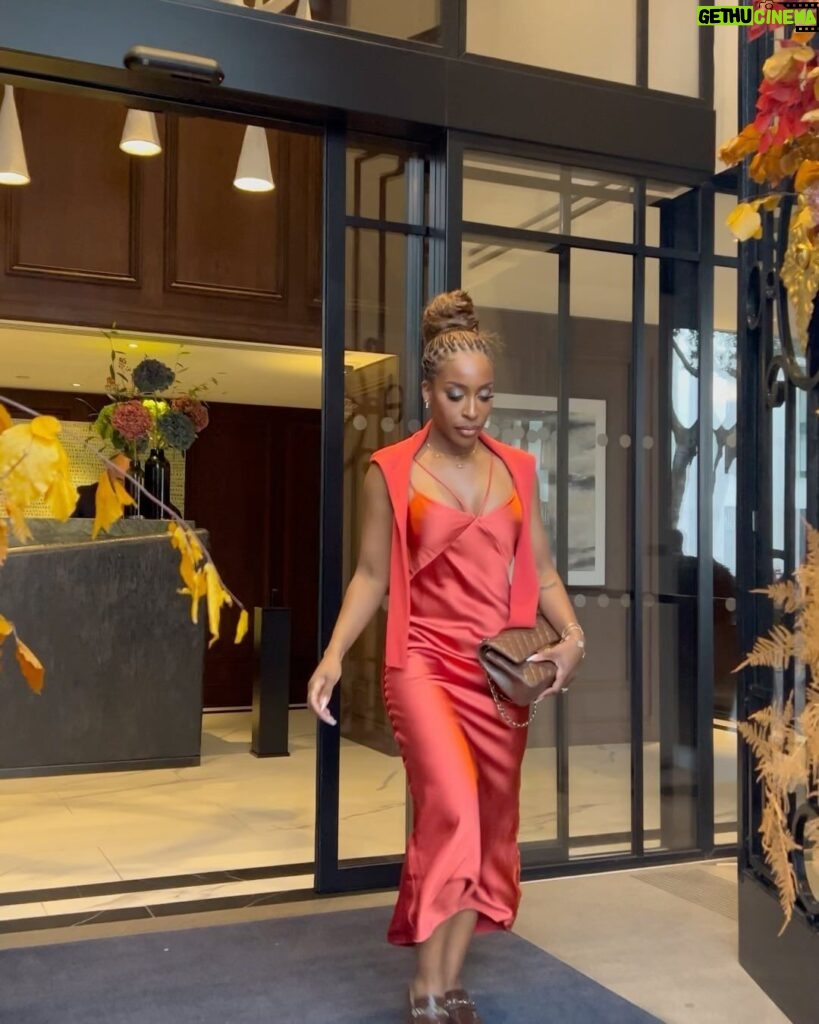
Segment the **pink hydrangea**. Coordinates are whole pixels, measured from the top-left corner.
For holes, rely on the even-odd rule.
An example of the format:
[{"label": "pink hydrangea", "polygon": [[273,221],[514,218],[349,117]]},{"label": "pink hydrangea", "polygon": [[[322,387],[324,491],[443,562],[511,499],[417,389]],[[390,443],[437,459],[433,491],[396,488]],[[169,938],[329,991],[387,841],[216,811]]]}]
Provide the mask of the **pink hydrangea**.
[{"label": "pink hydrangea", "polygon": [[207,427],[209,422],[209,415],[208,410],[205,404],[199,400],[187,396],[183,396],[173,400],[172,405],[173,409],[186,415],[191,421],[197,433],[199,433]]},{"label": "pink hydrangea", "polygon": [[137,399],[126,402],[118,403],[111,416],[111,423],[114,429],[125,438],[128,442],[132,443],[146,436],[154,423],[150,413]]}]

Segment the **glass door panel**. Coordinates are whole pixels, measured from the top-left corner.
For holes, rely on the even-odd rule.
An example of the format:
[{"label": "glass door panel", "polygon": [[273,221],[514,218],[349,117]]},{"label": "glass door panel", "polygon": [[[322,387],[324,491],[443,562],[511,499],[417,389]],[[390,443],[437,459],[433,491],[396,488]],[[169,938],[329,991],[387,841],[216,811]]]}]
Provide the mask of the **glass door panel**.
[{"label": "glass door panel", "polygon": [[568,698],[569,784],[569,835],[572,855],[601,854],[631,850],[631,550],[631,485],[633,460],[643,455],[645,449],[632,436],[631,420],[632,324],[632,256],[573,248],[570,255],[567,391],[569,397],[568,492],[568,588],[589,643],[579,682]]},{"label": "glass door panel", "polygon": [[[482,328],[500,337],[503,346],[496,371],[496,397],[487,431],[502,441],[532,453],[537,461],[542,513],[553,544],[556,530],[558,335],[559,260],[556,252],[512,247],[489,236],[467,236],[462,249],[462,285],[473,297]],[[555,847],[561,835],[558,794],[559,754],[557,700],[543,701],[530,729],[522,776],[520,841],[524,847]]]}]

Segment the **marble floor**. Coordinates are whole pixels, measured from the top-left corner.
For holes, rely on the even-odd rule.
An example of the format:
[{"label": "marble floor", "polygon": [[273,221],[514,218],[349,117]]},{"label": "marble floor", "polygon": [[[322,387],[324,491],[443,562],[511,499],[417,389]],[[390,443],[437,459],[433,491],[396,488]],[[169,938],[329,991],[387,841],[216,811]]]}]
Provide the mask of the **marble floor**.
[{"label": "marble floor", "polygon": [[[787,1024],[787,1019],[737,963],[737,895],[736,864],[729,860],[635,870],[526,883],[515,931],[525,938],[669,1024]],[[0,949],[27,947],[57,942],[74,942],[127,934],[158,933],[262,919],[328,913],[359,907],[392,904],[395,894],[390,892],[297,903],[91,925],[79,931],[65,928],[0,934]],[[410,952],[396,949],[395,955],[405,957],[410,970]]]},{"label": "marble floor", "polygon": [[[230,878],[198,890],[198,897],[239,892],[269,893],[309,885],[313,856],[315,797],[315,725],[307,711],[291,712],[290,758],[258,759],[249,754],[250,715],[244,712],[204,715],[202,765],[190,768],[0,780],[0,919],[66,913],[66,908],[119,907],[144,900],[144,892],[97,896],[85,905],[57,898],[3,904],[2,895],[72,886],[147,880],[141,890],[163,889],[157,903],[185,899],[184,887],[152,886],[151,878],[300,864],[294,878]],[[348,741],[342,741],[339,849],[342,859],[401,853],[406,827],[405,779],[401,760]],[[573,747],[570,753],[570,828],[573,855],[627,849],[630,824],[630,769],[628,745]],[[521,841],[554,840],[557,810],[554,749],[529,749],[524,765]],[[717,822],[735,820],[735,733],[715,729]],[[645,745],[646,830],[659,828],[659,770],[657,745]],[[736,834],[725,832],[718,839],[732,843]],[[658,836],[648,838],[648,848],[659,846]]]}]

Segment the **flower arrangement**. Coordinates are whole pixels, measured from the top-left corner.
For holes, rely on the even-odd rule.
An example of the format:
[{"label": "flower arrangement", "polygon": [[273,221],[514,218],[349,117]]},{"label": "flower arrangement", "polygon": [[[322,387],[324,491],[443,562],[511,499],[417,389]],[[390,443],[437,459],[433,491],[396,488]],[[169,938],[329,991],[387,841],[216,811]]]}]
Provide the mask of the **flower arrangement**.
[{"label": "flower arrangement", "polygon": [[[770,186],[770,191],[754,198],[741,201],[725,222],[739,241],[762,237],[761,210],[773,211],[785,196],[795,197],[796,201],[788,223],[788,243],[780,274],[795,314],[794,335],[802,351],[806,350],[808,328],[819,287],[819,59],[813,44],[814,31],[794,31],[791,37],[778,41],[776,51],[765,61],[756,105],[757,116],[720,149],[719,158],[730,167],[750,157],[749,174],[754,182]],[[754,39],[774,26],[753,26],[748,35]],[[783,4],[768,2],[767,7],[784,10]]]},{"label": "flower arrangement", "polygon": [[116,450],[138,459],[149,448],[171,448],[184,453],[191,447],[200,432],[208,426],[209,418],[207,406],[198,396],[207,388],[205,384],[177,394],[167,394],[180,381],[178,372],[155,358],[145,358],[131,371],[124,356],[112,349],[106,386],[111,401],[100,410],[94,423],[95,431]]}]

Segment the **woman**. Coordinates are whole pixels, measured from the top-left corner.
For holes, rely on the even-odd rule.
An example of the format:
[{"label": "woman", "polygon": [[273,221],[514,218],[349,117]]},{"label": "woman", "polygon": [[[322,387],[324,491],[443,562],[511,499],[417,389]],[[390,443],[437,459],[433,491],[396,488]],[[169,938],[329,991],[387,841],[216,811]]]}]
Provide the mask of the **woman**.
[{"label": "woman", "polygon": [[[398,900],[388,935],[389,942],[416,947],[416,974],[410,986],[408,1020],[479,1024],[480,1019],[459,978],[473,933],[512,927],[520,899],[517,837],[521,764],[526,742],[526,728],[511,728],[501,719],[477,659],[478,642],[508,627],[532,627],[538,606],[562,636],[561,643],[534,656],[557,664],[557,677],[548,694],[564,693],[585,652],[582,629],[573,619],[572,606],[555,569],[540,515],[533,457],[482,433],[493,403],[494,351],[491,339],[481,333],[469,295],[458,291],[437,296],[424,312],[423,397],[431,419],[425,428],[407,439],[375,453],[364,483],[364,517],[359,559],[327,650],[308,685],[308,704],[322,721],[335,725],[327,705],[341,675],[343,657],[371,619],[389,589],[384,689],[386,706],[407,769],[415,823],[404,863]],[[527,711],[509,705],[508,712],[525,724]]]}]

